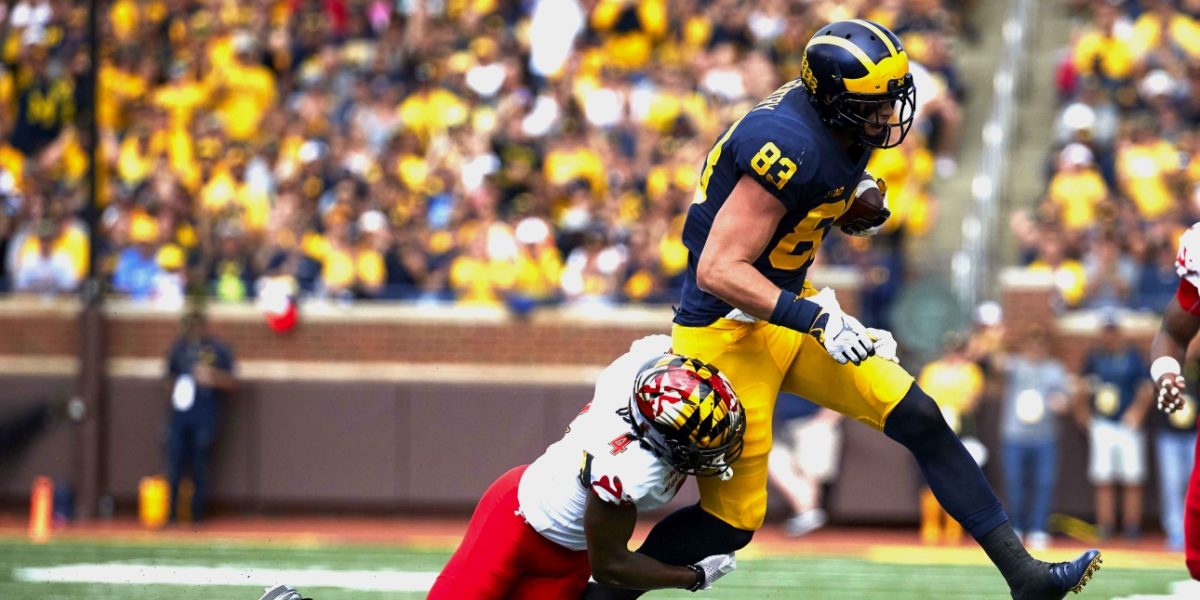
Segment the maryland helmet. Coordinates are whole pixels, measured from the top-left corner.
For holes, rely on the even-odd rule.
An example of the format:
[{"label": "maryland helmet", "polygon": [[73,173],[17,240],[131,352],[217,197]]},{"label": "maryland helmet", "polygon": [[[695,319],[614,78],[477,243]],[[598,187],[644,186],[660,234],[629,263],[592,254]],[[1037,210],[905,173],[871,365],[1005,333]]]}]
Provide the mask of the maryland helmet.
[{"label": "maryland helmet", "polygon": [[730,464],[741,454],[746,423],[743,409],[728,379],[713,366],[697,359],[674,354],[665,354],[643,363],[637,374],[629,401],[630,417],[635,433],[644,445],[680,472],[702,476],[719,476],[726,478],[731,475]]},{"label": "maryland helmet", "polygon": [[[867,20],[853,19],[830,23],[816,32],[807,44],[802,62],[801,79],[823,122],[831,128],[850,133],[862,144],[878,148],[888,148],[900,144],[911,128],[915,114],[915,89],[907,55],[896,35],[883,26]],[[880,129],[878,133],[868,132],[867,127]]]}]

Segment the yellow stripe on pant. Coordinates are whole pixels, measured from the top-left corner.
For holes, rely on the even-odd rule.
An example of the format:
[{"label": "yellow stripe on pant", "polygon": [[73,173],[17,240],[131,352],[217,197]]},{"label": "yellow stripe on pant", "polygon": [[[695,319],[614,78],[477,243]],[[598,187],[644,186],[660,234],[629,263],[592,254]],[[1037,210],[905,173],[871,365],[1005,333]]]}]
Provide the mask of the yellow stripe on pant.
[{"label": "yellow stripe on pant", "polygon": [[673,352],[711,363],[729,378],[743,406],[747,420],[744,453],[733,466],[734,476],[725,482],[713,477],[697,478],[703,509],[738,529],[755,530],[761,527],[765,515],[767,494],[767,458],[772,442],[772,412],[780,390],[796,394],[881,430],[890,412],[909,390],[913,382],[913,377],[898,364],[873,356],[859,366],[838,364],[812,336],[764,322],[748,323],[730,319],[720,319],[711,325],[703,327],[673,326]]}]

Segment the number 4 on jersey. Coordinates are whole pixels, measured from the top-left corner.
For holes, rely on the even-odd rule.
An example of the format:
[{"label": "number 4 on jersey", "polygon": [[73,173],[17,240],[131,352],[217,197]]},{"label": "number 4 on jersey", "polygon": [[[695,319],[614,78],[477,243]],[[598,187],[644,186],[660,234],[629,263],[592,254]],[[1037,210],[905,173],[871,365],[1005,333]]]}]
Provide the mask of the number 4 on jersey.
[{"label": "number 4 on jersey", "polygon": [[627,448],[635,439],[631,434],[622,434],[610,442],[612,456],[624,452]]}]

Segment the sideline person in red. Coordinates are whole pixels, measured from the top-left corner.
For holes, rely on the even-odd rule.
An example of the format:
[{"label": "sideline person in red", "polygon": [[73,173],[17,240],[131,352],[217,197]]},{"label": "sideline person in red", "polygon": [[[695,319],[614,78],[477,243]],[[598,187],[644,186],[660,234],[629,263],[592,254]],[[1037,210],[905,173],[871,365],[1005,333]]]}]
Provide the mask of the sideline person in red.
[{"label": "sideline person in red", "polygon": [[590,578],[620,588],[644,590],[665,588],[706,589],[736,567],[733,553],[713,555],[686,566],[671,566],[628,549],[639,512],[659,507],[673,498],[689,475],[727,477],[732,474],[731,464],[741,452],[745,423],[741,406],[728,380],[711,364],[669,353],[670,337],[652,336],[635,342],[630,351],[611,364],[598,378],[593,399],[571,423],[565,436],[531,464],[514,468],[495,481],[482,496],[462,542],[437,579],[428,600],[542,599],[579,597]]}]

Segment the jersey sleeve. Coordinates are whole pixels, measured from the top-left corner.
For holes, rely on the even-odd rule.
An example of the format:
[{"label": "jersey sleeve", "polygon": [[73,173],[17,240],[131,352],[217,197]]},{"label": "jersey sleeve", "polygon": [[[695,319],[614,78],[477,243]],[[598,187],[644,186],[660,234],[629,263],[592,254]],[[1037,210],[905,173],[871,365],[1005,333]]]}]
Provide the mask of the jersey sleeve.
[{"label": "jersey sleeve", "polygon": [[1200,315],[1200,293],[1197,289],[1200,284],[1200,222],[1190,228],[1181,236],[1175,263],[1175,269],[1181,280],[1175,297],[1183,310],[1194,315]]},{"label": "jersey sleeve", "polygon": [[734,160],[738,170],[752,178],[779,200],[790,210],[799,205],[803,189],[811,183],[817,171],[819,157],[805,136],[776,125],[772,127],[770,118],[762,118],[738,127]]},{"label": "jersey sleeve", "polygon": [[671,346],[671,337],[666,335],[652,335],[633,341],[629,351],[617,359],[602,371],[596,380],[592,402],[596,407],[606,409],[621,407],[626,403],[636,375],[641,365],[655,356],[661,355],[669,351]]},{"label": "jersey sleeve", "polygon": [[579,477],[580,484],[588,489],[600,499],[611,504],[635,504],[652,493],[656,479],[654,472],[649,467],[650,456],[639,446],[637,441],[631,437],[626,438],[627,445],[614,444],[611,451],[585,452],[584,458]]}]

